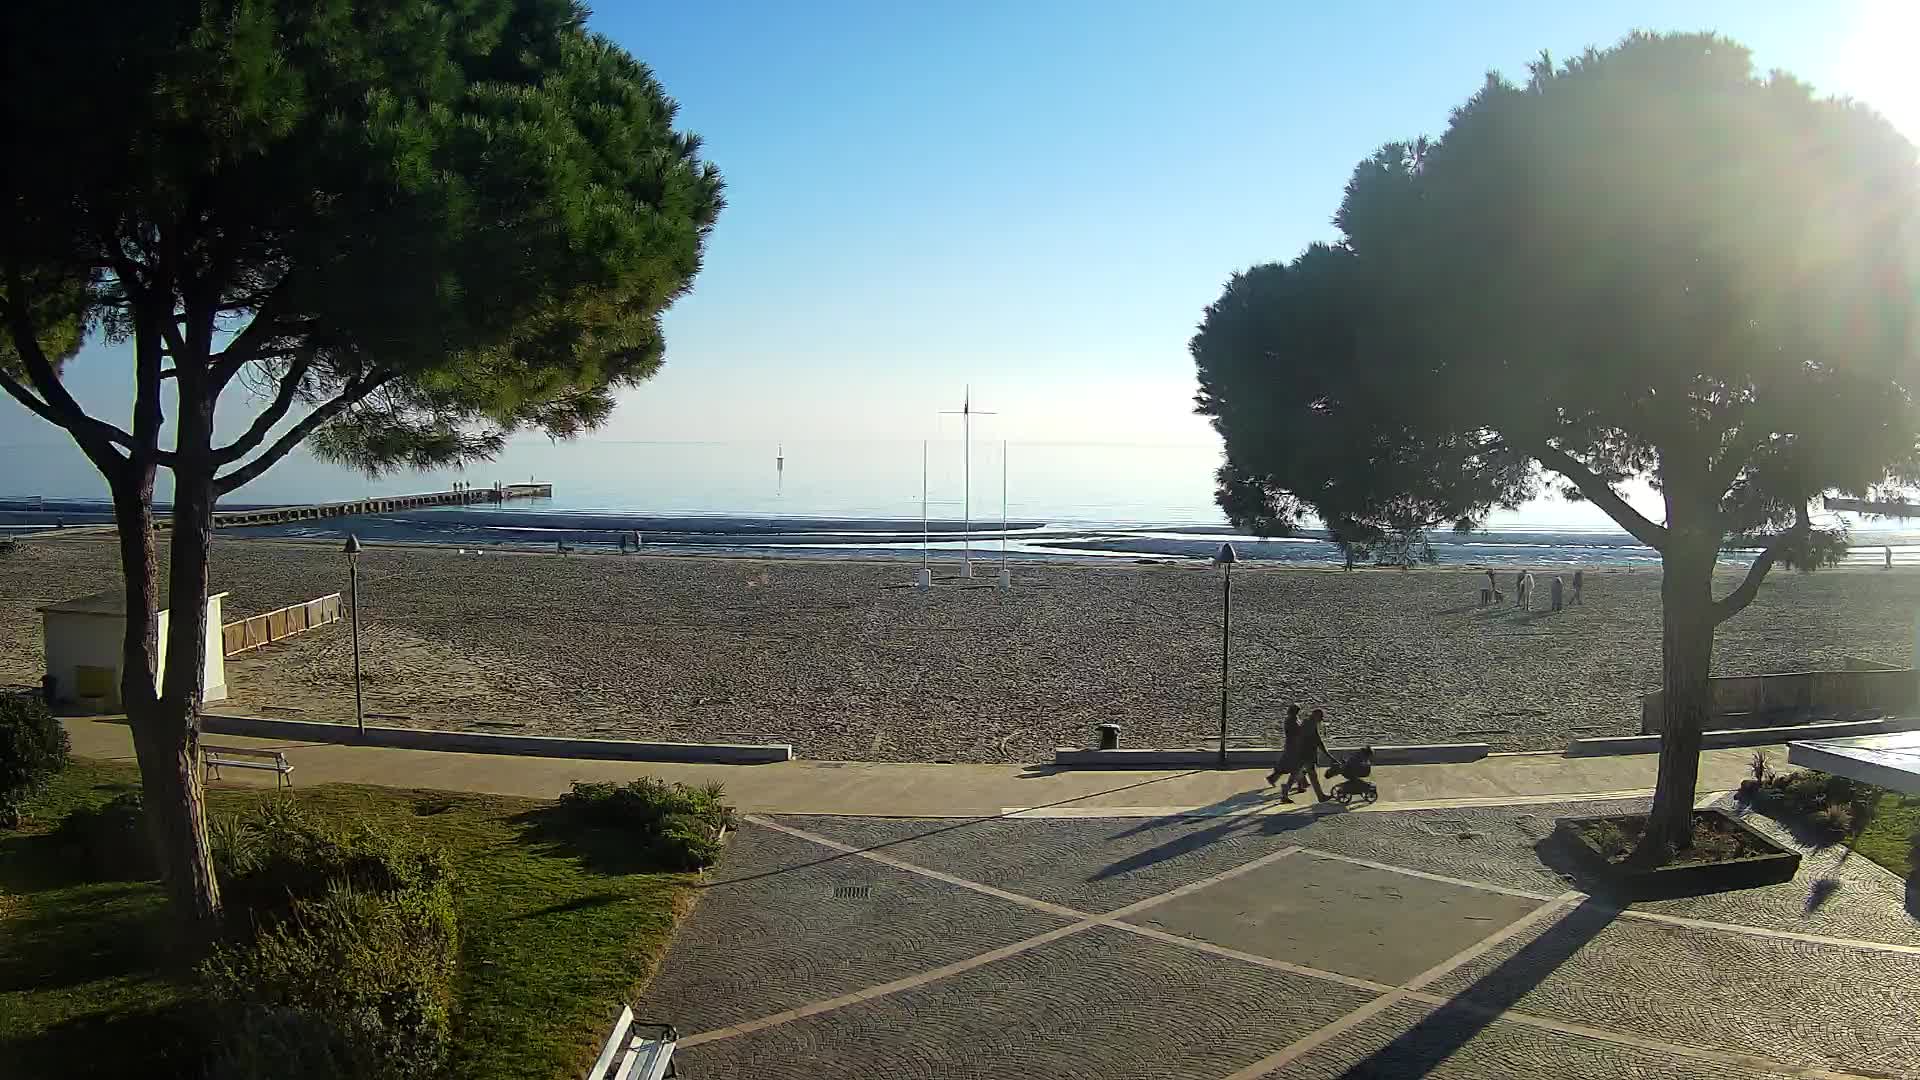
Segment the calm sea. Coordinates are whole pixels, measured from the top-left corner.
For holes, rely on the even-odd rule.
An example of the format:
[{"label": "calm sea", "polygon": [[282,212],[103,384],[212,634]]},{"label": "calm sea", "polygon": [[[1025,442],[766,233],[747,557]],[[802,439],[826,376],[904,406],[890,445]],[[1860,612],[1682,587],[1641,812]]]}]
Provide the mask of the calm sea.
[{"label": "calm sea", "polygon": [[[1218,449],[1200,446],[975,443],[970,461],[957,440],[922,443],[861,441],[661,443],[590,440],[557,444],[525,440],[514,443],[498,461],[462,472],[407,473],[375,480],[298,455],[221,504],[226,509],[308,503],[446,489],[459,479],[480,488],[533,479],[554,484],[554,498],[480,507],[413,511],[234,531],[243,535],[326,538],[356,533],[366,542],[436,543],[483,550],[494,547],[613,549],[637,532],[648,551],[921,559],[952,563],[971,544],[977,559],[1020,558],[1130,559],[1206,558],[1229,539],[1243,558],[1313,564],[1340,563],[1339,551],[1316,532],[1271,541],[1238,534],[1227,526],[1211,496]],[[1548,499],[1494,518],[1482,533],[1435,535],[1433,549],[1442,565],[1656,564],[1659,559],[1591,506]],[[99,478],[65,446],[0,447],[36,467],[0,476],[0,529],[14,532],[110,520]],[[1903,521],[1852,521],[1855,562],[1875,563],[1891,545],[1896,563],[1920,563],[1920,532]]]}]

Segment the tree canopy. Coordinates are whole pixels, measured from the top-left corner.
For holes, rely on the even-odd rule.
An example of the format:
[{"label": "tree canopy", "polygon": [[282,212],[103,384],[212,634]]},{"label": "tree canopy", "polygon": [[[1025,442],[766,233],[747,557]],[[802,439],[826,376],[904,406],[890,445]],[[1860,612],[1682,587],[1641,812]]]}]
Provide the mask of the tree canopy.
[{"label": "tree canopy", "polygon": [[[165,682],[159,689],[153,494],[157,469],[174,474],[168,580],[175,600],[205,594],[213,505],[308,440],[323,455],[369,471],[457,463],[493,454],[516,429],[568,436],[605,420],[617,391],[652,376],[663,360],[662,312],[690,287],[721,205],[721,180],[694,136],[674,128],[675,107],[644,64],[585,27],[585,9],[570,0],[21,0],[0,6],[0,124],[11,150],[0,187],[0,389],[37,415],[67,430],[106,479],[113,496],[128,604],[121,696],[132,723],[157,848],[175,904],[203,926],[220,912],[203,814],[197,740],[204,606],[179,602],[169,623]],[[86,413],[61,379],[65,362],[94,337],[131,345],[131,420]],[[223,403],[247,415],[238,435],[216,439],[216,412]]]},{"label": "tree canopy", "polygon": [[[1693,773],[1667,761],[1697,755],[1713,626],[1745,608],[1776,561],[1814,564],[1838,549],[1811,517],[1824,492],[1863,493],[1920,479],[1920,321],[1920,178],[1914,146],[1863,103],[1823,97],[1785,73],[1756,76],[1745,48],[1713,35],[1636,35],[1557,65],[1544,55],[1520,85],[1491,74],[1436,138],[1390,143],[1356,168],[1334,218],[1340,241],[1233,277],[1190,345],[1202,385],[1198,404],[1226,439],[1219,502],[1240,526],[1282,532],[1309,512],[1340,533],[1448,523],[1471,528],[1491,509],[1527,499],[1543,481],[1594,503],[1662,557],[1667,734],[1656,818],[1690,813]],[[1760,548],[1742,581],[1715,600],[1714,560],[1729,542]],[[1640,513],[1619,494],[1628,478],[1647,479],[1663,497],[1661,521]]]},{"label": "tree canopy", "polygon": [[[233,383],[255,391],[262,410],[244,435],[213,452],[221,492],[245,483],[308,435],[326,455],[369,469],[459,461],[496,450],[503,435],[523,426],[570,435],[606,417],[614,390],[647,378],[663,358],[659,314],[689,286],[721,202],[718,171],[698,158],[698,138],[673,130],[674,106],[643,64],[583,27],[584,10],[566,0],[472,0],[441,4],[325,0],[119,3],[30,1],[7,6],[0,122],[22,149],[0,177],[0,245],[9,333],[0,338],[0,385],[35,413],[71,429],[98,466],[116,469],[151,433],[81,416],[57,380],[60,366],[90,333],[140,343],[139,402],[132,427],[155,428],[158,381],[176,379],[182,393],[216,398]],[[87,63],[75,63],[73,41],[86,41]]]}]

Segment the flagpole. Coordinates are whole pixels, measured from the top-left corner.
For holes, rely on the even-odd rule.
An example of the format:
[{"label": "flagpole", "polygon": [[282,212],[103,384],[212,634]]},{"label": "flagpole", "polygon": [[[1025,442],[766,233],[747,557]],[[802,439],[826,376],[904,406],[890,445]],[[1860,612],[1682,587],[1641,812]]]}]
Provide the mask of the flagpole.
[{"label": "flagpole", "polygon": [[1007,479],[1008,475],[1007,452],[1008,443],[1003,439],[1002,459],[1003,469],[1003,510],[1000,569],[1003,575],[1006,571],[1008,518],[1008,486]]}]

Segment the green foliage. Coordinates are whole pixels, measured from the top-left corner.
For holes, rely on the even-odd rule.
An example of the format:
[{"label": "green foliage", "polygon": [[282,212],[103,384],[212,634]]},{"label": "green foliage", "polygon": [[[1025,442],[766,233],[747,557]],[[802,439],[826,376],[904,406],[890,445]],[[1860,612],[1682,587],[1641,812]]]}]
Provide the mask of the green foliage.
[{"label": "green foliage", "polygon": [[[1200,382],[1198,410],[1212,418],[1226,445],[1217,498],[1238,527],[1282,533],[1310,514],[1338,540],[1476,522],[1533,494],[1547,476],[1564,496],[1592,501],[1663,558],[1666,708],[1677,731],[1692,736],[1705,724],[1714,627],[1747,607],[1776,561],[1812,568],[1838,556],[1846,539],[1814,526],[1815,502],[1829,490],[1864,495],[1920,479],[1920,154],[1889,122],[1859,102],[1820,97],[1785,73],[1756,78],[1747,49],[1711,34],[1636,34],[1558,65],[1543,55],[1522,85],[1494,75],[1453,111],[1442,137],[1387,144],[1355,169],[1334,218],[1340,241],[1234,276],[1190,343]],[[1663,741],[1662,780],[1645,840],[1650,858],[1688,846],[1695,765],[1689,737]],[[1714,599],[1715,557],[1730,541],[1760,548],[1740,586]],[[1662,494],[1665,520],[1650,520],[1619,495],[1621,483],[1646,480]]]},{"label": "green foliage", "polygon": [[1836,775],[1810,770],[1778,773],[1766,768],[1764,777],[1756,784],[1742,783],[1741,796],[1754,806],[1774,816],[1804,825],[1823,837],[1834,838],[1847,835],[1870,818],[1880,790]]},{"label": "green foliage", "polygon": [[725,791],[718,782],[696,787],[642,776],[622,786],[607,782],[576,782],[560,801],[561,811],[580,824],[631,832],[637,845],[659,868],[673,870],[696,870],[717,862],[721,832],[732,822],[733,811],[721,799]]},{"label": "green foliage", "polygon": [[343,889],[373,897],[419,893],[441,894],[449,890],[453,872],[443,851],[414,843],[388,829],[326,827],[310,822],[290,798],[264,800],[247,815],[217,818],[218,832],[213,841],[222,890],[242,934],[254,927],[269,927],[300,914],[299,905]]},{"label": "green foliage", "polygon": [[149,881],[159,876],[142,795],[137,790],[120,793],[102,806],[76,808],[59,825],[56,837],[81,869],[98,881]]},{"label": "green foliage", "polygon": [[245,943],[219,945],[199,969],[206,985],[227,1015],[217,1021],[211,1076],[236,1080],[265,1080],[269,1077],[427,1078],[440,1072],[450,1051],[452,983],[457,967],[456,917],[450,891],[443,880],[372,893],[338,880],[317,897],[295,899],[283,920],[265,927]]},{"label": "green foliage", "polygon": [[1863,104],[1820,98],[1786,75],[1755,78],[1745,48],[1707,35],[1638,35],[1556,66],[1543,58],[1522,86],[1493,77],[1456,110],[1442,138],[1389,145],[1357,168],[1337,214],[1342,241],[1234,277],[1191,343],[1201,382],[1200,406],[1227,440],[1220,502],[1238,524],[1272,533],[1311,513],[1334,531],[1473,521],[1532,493],[1534,462],[1557,474],[1566,493],[1594,500],[1664,551],[1669,539],[1610,496],[1614,483],[1656,474],[1668,502],[1668,530],[1704,558],[1731,536],[1804,566],[1834,557],[1842,538],[1820,537],[1805,519],[1809,502],[1830,489],[1866,493],[1884,482],[1920,476],[1914,295],[1920,292],[1920,176],[1913,147]]},{"label": "green foliage", "polygon": [[45,788],[48,781],[66,766],[69,749],[68,735],[59,720],[52,715],[38,697],[27,694],[0,693],[0,828],[17,827],[21,804],[30,796]]},{"label": "green foliage", "polygon": [[[349,831],[365,825],[443,851],[455,870],[460,970],[453,987],[454,1040],[444,1076],[553,1078],[579,1075],[605,1034],[607,1002],[633,998],[656,966],[676,923],[692,901],[691,883],[682,875],[605,874],[567,853],[529,842],[523,818],[550,805],[535,800],[335,785],[302,788],[296,799],[265,804],[322,828]],[[28,803],[28,822],[17,832],[0,833],[0,893],[16,905],[0,930],[0,966],[19,975],[15,991],[0,987],[0,1040],[11,1076],[126,1075],[201,1076],[203,987],[154,941],[167,930],[163,896],[155,883],[76,883],[72,857],[51,830],[71,810],[100,805],[138,778],[131,764],[78,760]],[[259,1045],[259,1063],[275,1076],[335,1075],[333,1027],[315,1013],[263,1007],[251,1013],[236,1007],[222,1011],[231,1055]],[[258,792],[228,788],[208,791],[211,823],[252,820],[262,813]]]},{"label": "green foliage", "polygon": [[457,935],[451,871],[445,856],[378,827],[328,828],[312,823],[290,798],[259,802],[249,814],[218,817],[210,830],[227,905],[230,937],[201,966],[201,977],[220,1006],[215,1031],[226,1031],[216,1044],[212,1076],[246,1080],[276,1076],[403,1078],[434,1076],[449,1053],[452,983],[457,966]]}]

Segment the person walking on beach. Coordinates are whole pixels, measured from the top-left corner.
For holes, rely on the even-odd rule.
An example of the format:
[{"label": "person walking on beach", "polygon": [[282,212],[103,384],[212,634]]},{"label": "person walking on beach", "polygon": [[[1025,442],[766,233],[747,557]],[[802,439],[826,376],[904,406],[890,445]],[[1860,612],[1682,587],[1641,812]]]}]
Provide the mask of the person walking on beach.
[{"label": "person walking on beach", "polygon": [[1296,702],[1288,707],[1288,714],[1283,724],[1283,739],[1281,756],[1274,769],[1267,777],[1267,784],[1271,786],[1284,777],[1291,783],[1294,770],[1297,766],[1301,727],[1299,719],[1300,707]]},{"label": "person walking on beach", "polygon": [[1583,569],[1576,569],[1573,575],[1572,582],[1571,605],[1578,605],[1582,603]]},{"label": "person walking on beach", "polygon": [[1298,741],[1299,751],[1298,760],[1282,791],[1282,802],[1291,802],[1290,794],[1296,790],[1303,790],[1310,781],[1317,801],[1323,802],[1327,799],[1316,770],[1319,755],[1327,753],[1321,734],[1321,724],[1324,718],[1323,710],[1316,708],[1309,714],[1307,719],[1301,726]]},{"label": "person walking on beach", "polygon": [[1551,609],[1556,612],[1563,610],[1563,584],[1561,576],[1555,574],[1550,583]]}]

